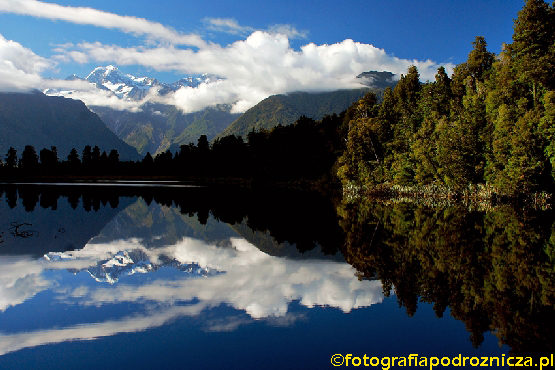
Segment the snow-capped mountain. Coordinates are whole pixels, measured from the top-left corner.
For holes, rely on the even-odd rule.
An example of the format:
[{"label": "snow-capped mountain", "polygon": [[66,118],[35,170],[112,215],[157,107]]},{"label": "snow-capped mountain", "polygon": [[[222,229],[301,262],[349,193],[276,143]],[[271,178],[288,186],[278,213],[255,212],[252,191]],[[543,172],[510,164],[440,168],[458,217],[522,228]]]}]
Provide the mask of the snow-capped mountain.
[{"label": "snow-capped mountain", "polygon": [[[182,87],[197,87],[202,84],[210,83],[221,80],[219,77],[207,74],[187,76],[179,80],[169,84],[161,82],[154,78],[146,77],[137,77],[130,74],[123,74],[116,66],[110,65],[105,67],[101,66],[96,68],[86,77],[82,78],[74,74],[66,78],[66,80],[81,80],[86,81],[98,88],[102,90],[110,91],[116,96],[121,99],[130,100],[142,100],[153,87],[162,95],[178,90]],[[76,91],[53,89],[47,89],[43,92],[47,95],[64,96],[72,95]]]},{"label": "snow-capped mountain", "polygon": [[120,72],[117,67],[111,65],[106,67],[96,67],[84,80],[96,85],[96,87],[101,89],[105,88],[111,91],[119,98],[126,99],[139,100],[143,98],[150,89],[154,87],[161,88],[161,84],[156,79],[147,77],[136,77],[129,74],[125,75]]},{"label": "snow-capped mountain", "polygon": [[[156,256],[157,261],[153,263],[145,251],[138,249],[134,250],[126,250],[118,252],[106,259],[102,259],[94,265],[81,270],[71,269],[71,272],[76,273],[82,271],[86,271],[90,274],[92,278],[99,282],[106,282],[113,284],[117,282],[121,276],[150,273],[164,267],[171,267],[182,271],[192,276],[202,276],[204,277],[213,276],[224,272],[208,267],[202,267],[196,263],[182,263],[174,258],[161,254]],[[54,252],[44,255],[43,260],[50,261],[76,260],[81,258],[69,252]]]}]

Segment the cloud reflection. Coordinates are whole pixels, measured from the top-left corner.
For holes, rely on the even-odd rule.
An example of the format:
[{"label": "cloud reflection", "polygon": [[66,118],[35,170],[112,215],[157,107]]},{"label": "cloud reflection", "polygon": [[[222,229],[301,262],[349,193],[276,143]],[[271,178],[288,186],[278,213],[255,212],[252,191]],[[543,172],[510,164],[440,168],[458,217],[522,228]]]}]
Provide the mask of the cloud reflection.
[{"label": "cloud reflection", "polygon": [[[261,318],[275,325],[289,325],[305,317],[288,313],[290,303],[295,300],[305,307],[323,306],[334,307],[346,312],[381,302],[383,298],[382,287],[380,281],[359,281],[355,275],[355,271],[348,263],[322,260],[295,260],[269,256],[244,239],[231,237],[226,243],[208,244],[197,239],[183,238],[178,244],[161,248],[148,249],[137,239],[99,244],[89,244],[81,250],[66,252],[56,260],[45,259],[38,261],[27,258],[3,258],[0,262],[0,310],[19,305],[42,290],[52,289],[58,304],[74,304],[97,307],[122,303],[131,303],[144,306],[144,314],[110,321],[78,325],[60,329],[42,330],[0,336],[0,354],[38,345],[75,340],[89,340],[121,333],[135,332],[161,326],[178,317],[185,316],[199,316],[208,309],[225,304],[247,314],[207,320],[204,326],[207,331],[234,331],[237,327]],[[204,268],[216,269],[225,273],[184,279],[166,278],[152,273],[153,280],[147,280],[141,285],[131,284],[122,279],[116,285],[102,284],[66,286],[66,281],[49,281],[43,273],[48,270],[81,270],[95,266],[102,260],[107,267],[113,265],[110,259],[118,252],[140,250],[154,264],[169,260],[176,260],[183,264],[195,263]]]}]

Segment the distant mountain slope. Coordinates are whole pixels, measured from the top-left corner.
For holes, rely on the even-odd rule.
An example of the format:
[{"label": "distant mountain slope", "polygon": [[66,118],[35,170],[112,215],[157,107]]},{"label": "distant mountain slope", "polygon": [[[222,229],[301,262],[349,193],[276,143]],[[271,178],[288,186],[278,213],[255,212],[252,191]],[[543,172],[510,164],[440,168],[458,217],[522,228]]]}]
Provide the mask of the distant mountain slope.
[{"label": "distant mountain slope", "polygon": [[[181,144],[196,143],[200,135],[206,135],[210,140],[233,122],[241,114],[232,114],[230,105],[220,105],[206,108],[201,111],[192,113],[182,113],[176,106],[148,103],[141,107],[142,111],[138,112],[122,111],[103,106],[89,106],[91,110],[96,113],[117,136],[128,144],[133,146],[142,156],[149,152],[153,155],[170,149],[174,152]],[[67,80],[80,80],[87,81],[98,89],[112,94],[119,99],[129,101],[139,101],[147,95],[150,89],[154,89],[163,96],[176,91],[183,87],[197,88],[201,85],[222,81],[219,77],[207,74],[188,76],[170,84],[164,83],[149,77],[138,77],[128,74],[123,74],[117,67],[116,66],[96,67],[87,77],[81,78],[75,75],[69,76]],[[44,94],[51,96],[59,96],[70,97],[76,94],[71,90],[47,89]]]},{"label": "distant mountain slope", "polygon": [[173,152],[182,144],[186,145],[190,142],[196,143],[199,137],[204,134],[210,140],[232,123],[240,114],[230,114],[231,106],[221,105],[214,107],[210,107],[198,112],[184,114],[173,106],[158,104],[146,104],[141,112],[134,113],[126,111],[118,111],[105,107],[90,107],[117,136],[136,149],[140,154],[145,155],[148,151],[152,154],[159,153],[171,148]]},{"label": "distant mountain slope", "polygon": [[345,110],[355,101],[361,98],[370,89],[360,89],[318,93],[298,92],[285,95],[274,95],[265,99],[252,108],[248,110],[223,131],[218,137],[223,137],[229,135],[233,135],[246,137],[251,130],[270,129],[280,124],[285,126],[293,123],[302,115],[315,119],[320,119],[327,114],[339,113]]},{"label": "distant mountain slope", "polygon": [[136,160],[142,158],[135,149],[118,138],[102,121],[99,117],[88,109],[82,101],[57,97],[50,97],[36,91],[31,93],[0,93],[0,156],[4,157],[10,147],[14,147],[20,156],[26,145],[33,145],[37,152],[44,148],[57,147],[60,159],[65,159],[73,147],[80,153],[86,145],[97,146],[103,151],[117,150],[120,156],[120,160]]},{"label": "distant mountain slope", "polygon": [[251,130],[270,129],[280,124],[285,126],[294,123],[301,115],[318,120],[326,115],[343,112],[354,102],[361,98],[366,93],[371,90],[376,92],[379,98],[387,86],[392,87],[396,84],[395,75],[390,72],[367,71],[357,76],[361,84],[366,85],[366,88],[315,93],[303,92],[297,92],[284,95],[274,95],[265,99],[252,108],[248,110],[221,133],[218,137],[223,137],[229,135],[246,136]]}]

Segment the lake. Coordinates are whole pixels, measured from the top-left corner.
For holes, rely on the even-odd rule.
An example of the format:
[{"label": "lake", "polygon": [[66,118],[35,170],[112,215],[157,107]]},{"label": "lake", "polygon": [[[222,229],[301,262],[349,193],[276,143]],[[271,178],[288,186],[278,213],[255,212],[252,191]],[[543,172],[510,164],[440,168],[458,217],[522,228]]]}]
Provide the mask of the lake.
[{"label": "lake", "polygon": [[528,356],[538,365],[542,356],[551,356],[555,340],[551,334],[555,321],[555,217],[552,211],[518,209],[501,205],[492,208],[463,205],[330,200],[318,194],[267,190],[214,189],[153,183],[143,187],[136,184],[104,185],[0,185],[0,363],[2,369],[136,369],[201,367],[207,369],[333,369],[332,358],[365,368],[364,360],[378,368],[408,368],[383,362],[385,357],[443,358],[469,357],[463,368],[470,368],[471,357],[496,357],[503,362],[511,356]]}]

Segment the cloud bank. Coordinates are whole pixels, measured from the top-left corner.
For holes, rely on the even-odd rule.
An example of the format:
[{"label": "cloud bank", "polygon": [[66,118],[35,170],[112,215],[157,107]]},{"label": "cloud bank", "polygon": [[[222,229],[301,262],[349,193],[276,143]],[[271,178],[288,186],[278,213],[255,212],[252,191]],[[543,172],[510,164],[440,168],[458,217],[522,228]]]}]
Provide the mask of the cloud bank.
[{"label": "cloud bank", "polygon": [[[50,60],[36,55],[16,42],[0,38],[0,65],[5,66],[0,73],[0,91],[9,91],[48,86],[49,83],[63,86],[65,82],[44,80],[41,76],[44,71],[62,63],[75,62],[79,63],[114,64],[121,66],[142,66],[152,70],[174,72],[180,74],[193,74],[208,73],[225,78],[225,80],[192,88],[185,87],[174,93],[162,97],[152,92],[144,102],[118,103],[105,93],[88,88],[73,95],[88,104],[105,105],[120,109],[138,110],[140,105],[148,101],[152,101],[175,105],[185,112],[191,112],[219,104],[232,104],[234,113],[243,112],[270,95],[301,91],[329,91],[362,87],[355,77],[360,73],[372,70],[392,72],[398,76],[406,72],[409,66],[414,65],[418,68],[423,81],[433,80],[440,65],[430,60],[422,61],[397,58],[370,44],[361,43],[348,39],[338,43],[318,45],[309,43],[296,50],[291,47],[289,39],[306,37],[307,31],[299,31],[291,25],[275,25],[264,31],[241,25],[232,18],[204,18],[204,22],[208,30],[235,34],[246,38],[224,46],[204,41],[199,35],[182,33],[155,22],[140,18],[118,15],[93,9],[64,6],[32,0],[0,0],[0,11],[89,25],[118,30],[146,38],[142,45],[131,47],[103,44],[95,41],[57,45],[53,50],[55,54]],[[449,74],[453,69],[453,64],[444,64]],[[18,49],[26,58],[16,55]],[[22,65],[21,59],[30,61]]]},{"label": "cloud bank", "polygon": [[[132,333],[163,325],[179,317],[190,316],[205,320],[202,314],[212,308],[227,304],[241,313],[217,319],[209,315],[204,329],[210,331],[230,331],[261,318],[275,325],[290,325],[303,317],[289,313],[289,306],[294,299],[306,307],[322,306],[333,307],[345,312],[379,303],[384,299],[380,281],[359,281],[349,263],[319,260],[292,260],[267,255],[243,238],[230,238],[226,248],[191,238],[184,238],[175,245],[152,249],[148,249],[137,239],[96,244],[90,243],[80,250],[65,252],[60,260],[34,260],[28,257],[1,257],[0,265],[0,310],[21,305],[42,291],[51,289],[54,303],[71,307],[87,306],[92,308],[111,305],[116,315],[120,302],[143,306],[144,313],[97,323],[87,323],[61,328],[32,330],[7,334],[0,333],[0,355],[28,347],[74,340],[89,340],[121,333]],[[67,270],[74,271],[96,266],[101,261],[106,265],[114,262],[113,257],[120,251],[142,250],[153,264],[161,259],[174,258],[182,264],[192,263],[226,272],[208,277],[190,277],[178,278],[155,274],[141,284],[126,284],[123,279],[114,285],[95,283],[91,285],[74,284],[72,276],[67,276],[68,282],[44,273],[53,270]]]}]

